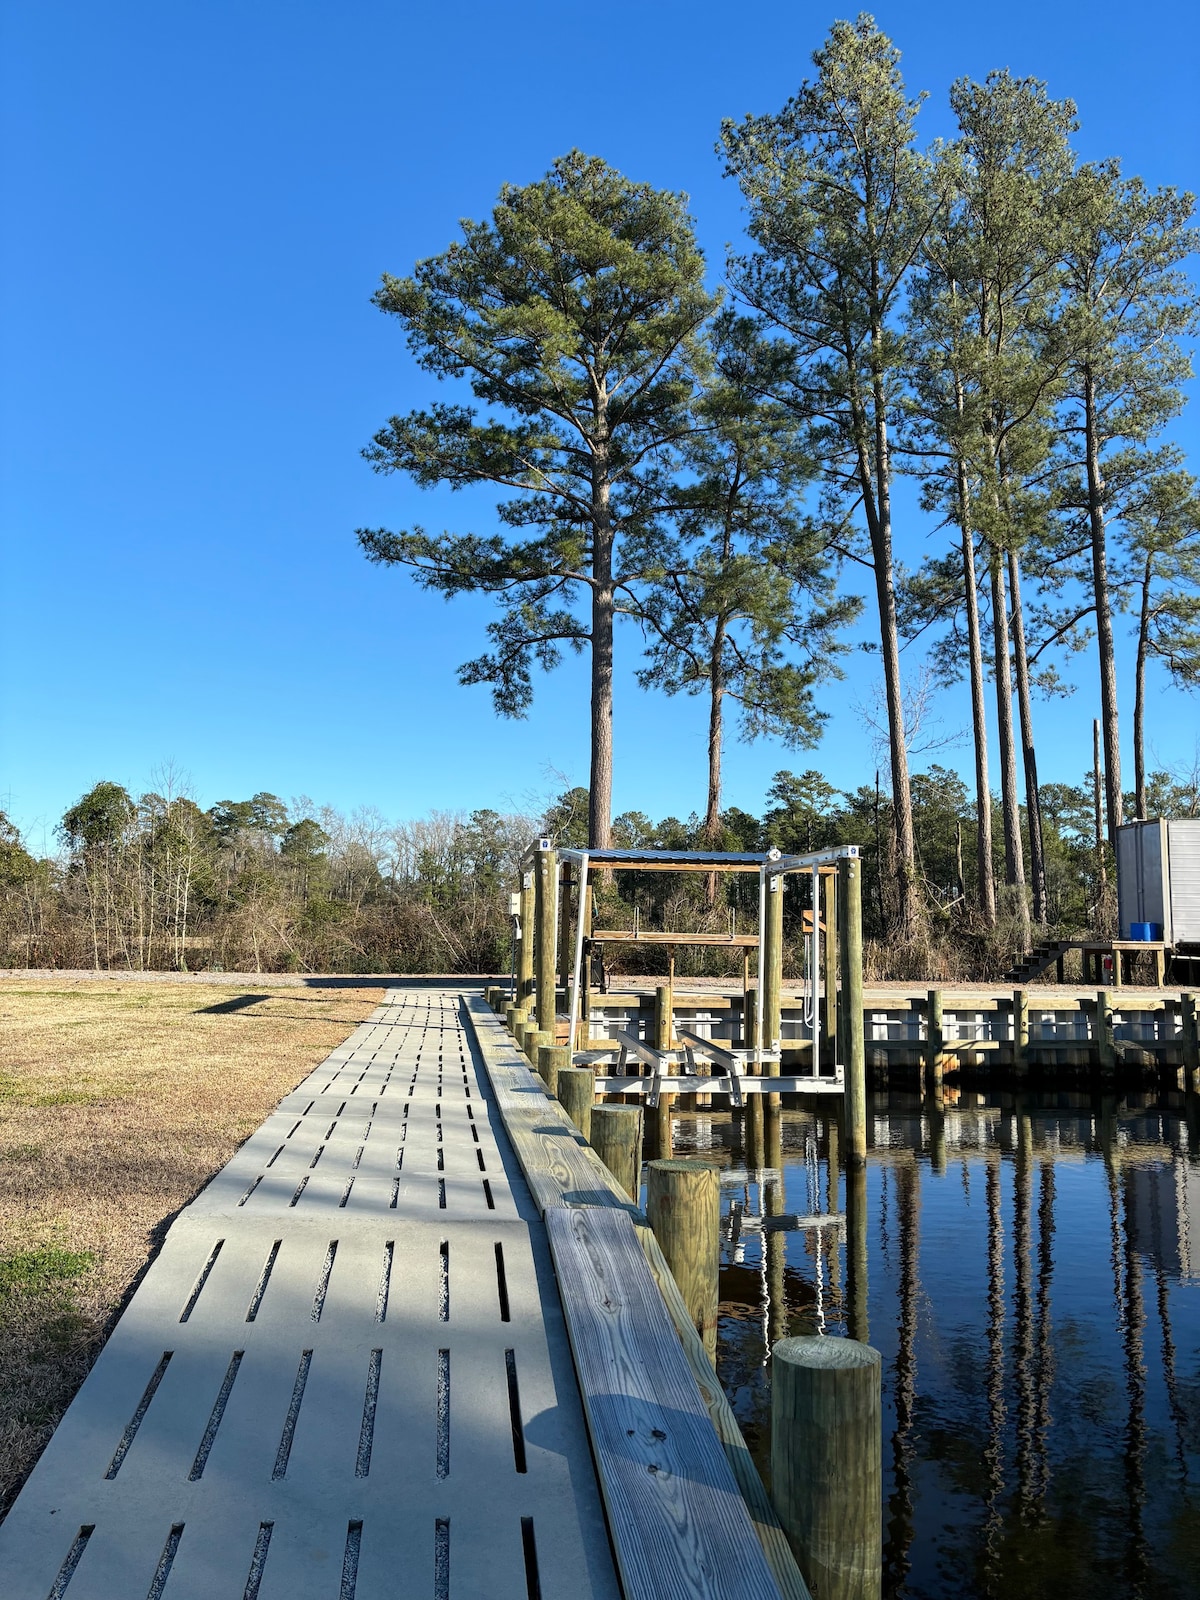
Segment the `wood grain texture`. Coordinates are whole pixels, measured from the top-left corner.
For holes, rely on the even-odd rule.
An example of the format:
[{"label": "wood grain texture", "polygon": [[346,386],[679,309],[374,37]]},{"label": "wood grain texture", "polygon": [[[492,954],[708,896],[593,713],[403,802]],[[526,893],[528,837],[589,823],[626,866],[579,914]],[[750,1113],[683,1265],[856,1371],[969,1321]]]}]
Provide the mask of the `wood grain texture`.
[{"label": "wood grain texture", "polygon": [[688,1310],[651,1228],[635,1224],[635,1231],[707,1411],[747,1507],[753,1526],[783,1600],[813,1600],[712,1364],[691,1321]]},{"label": "wood grain texture", "polygon": [[535,963],[536,1023],[539,1030],[553,1035],[556,1015],[556,969],[558,865],[557,851],[549,849],[538,851],[535,857]]},{"label": "wood grain texture", "polygon": [[590,1205],[625,1209],[641,1222],[643,1216],[589,1146],[556,1100],[549,1097],[545,1084],[501,1032],[482,1005],[468,999],[467,1004],[484,1067],[507,1134],[536,1205],[543,1214],[549,1207]]},{"label": "wood grain texture", "polygon": [[846,1074],[846,1095],[845,1112],[847,1139],[846,1157],[849,1165],[866,1161],[867,1119],[861,899],[861,864],[857,858],[847,858],[838,862],[838,910],[839,966],[842,1001],[841,1041]]},{"label": "wood grain texture", "polygon": [[558,1098],[565,1112],[586,1140],[590,1136],[592,1112],[595,1098],[595,1075],[589,1067],[560,1068],[558,1079]]},{"label": "wood grain texture", "polygon": [[818,1336],[782,1339],[772,1350],[772,1480],[779,1517],[822,1600],[878,1600],[882,1579],[881,1422],[881,1357],[877,1350],[857,1340]]},{"label": "wood grain texture", "polygon": [[558,1074],[561,1069],[570,1065],[570,1052],[568,1047],[551,1044],[539,1050],[537,1066],[539,1076],[543,1079],[550,1094],[556,1095]]},{"label": "wood grain texture", "polygon": [[628,1217],[609,1209],[548,1210],[545,1220],[625,1600],[779,1600],[779,1593],[746,1507]]},{"label": "wood grain texture", "polygon": [[643,1112],[640,1106],[612,1106],[596,1105],[591,1112],[591,1144],[594,1151],[632,1200],[636,1201],[640,1190],[643,1132]]},{"label": "wood grain texture", "polygon": [[647,1176],[647,1215],[691,1316],[692,1322],[710,1355],[715,1357],[718,1302],[720,1197],[719,1169],[710,1164],[686,1160],[656,1159],[649,1164]]},{"label": "wood grain texture", "polygon": [[519,932],[516,952],[517,1002],[528,1009],[532,1001],[534,990],[535,955],[534,932],[536,895],[533,868],[528,865],[523,871],[520,895]]},{"label": "wood grain texture", "polygon": [[765,939],[760,958],[760,981],[762,1041],[766,1049],[778,1050],[780,1046],[782,1017],[783,910],[785,877],[781,874],[768,876],[766,902]]}]

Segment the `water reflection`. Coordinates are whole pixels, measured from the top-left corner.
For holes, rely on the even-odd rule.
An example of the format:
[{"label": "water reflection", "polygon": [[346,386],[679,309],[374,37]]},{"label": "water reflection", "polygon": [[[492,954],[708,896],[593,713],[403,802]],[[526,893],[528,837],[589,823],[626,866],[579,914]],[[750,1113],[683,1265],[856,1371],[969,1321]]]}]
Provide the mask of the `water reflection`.
[{"label": "water reflection", "polygon": [[762,1468],[769,1462],[769,1346],[789,1333],[847,1334],[875,1343],[884,1356],[884,1594],[895,1597],[1006,1596],[1066,1600],[1110,1591],[1143,1598],[1200,1596],[1200,1117],[1181,1097],[1119,1101],[1071,1095],[949,1105],[896,1095],[872,1104],[873,1141],[865,1170],[839,1171],[839,1129],[833,1117],[764,1110],[752,1125],[721,1116],[681,1118],[675,1147],[722,1163],[724,1247],[719,1355],[720,1374]]}]

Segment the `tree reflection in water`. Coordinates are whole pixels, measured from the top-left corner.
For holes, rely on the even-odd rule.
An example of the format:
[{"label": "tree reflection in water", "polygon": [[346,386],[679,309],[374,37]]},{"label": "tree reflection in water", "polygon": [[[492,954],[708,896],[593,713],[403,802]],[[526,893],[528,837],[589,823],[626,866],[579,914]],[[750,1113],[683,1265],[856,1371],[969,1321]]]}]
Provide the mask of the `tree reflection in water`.
[{"label": "tree reflection in water", "polygon": [[889,1600],[947,1600],[976,1595],[1016,1600],[1081,1600],[1109,1592],[1149,1600],[1198,1600],[1200,1582],[1200,1114],[1180,1096],[1097,1100],[1061,1093],[1044,1106],[1032,1095],[948,1106],[895,1095],[872,1104],[873,1143],[865,1171],[839,1171],[838,1123],[827,1114],[769,1113],[745,1143],[738,1119],[718,1115],[680,1118],[676,1153],[701,1152],[724,1166],[720,1374],[765,1476],[769,1458],[770,1344],[792,1332],[868,1338],[883,1352],[885,1594]]}]

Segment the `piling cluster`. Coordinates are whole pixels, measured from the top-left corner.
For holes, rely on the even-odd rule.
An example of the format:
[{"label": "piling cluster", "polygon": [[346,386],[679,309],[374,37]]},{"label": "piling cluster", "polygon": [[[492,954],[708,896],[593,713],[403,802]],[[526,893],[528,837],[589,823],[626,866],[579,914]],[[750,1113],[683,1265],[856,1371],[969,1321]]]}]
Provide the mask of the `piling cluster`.
[{"label": "piling cluster", "polygon": [[[847,1099],[847,1253],[850,1332],[862,1338],[784,1337],[773,1345],[771,1462],[774,1506],[801,1570],[822,1600],[879,1600],[882,1577],[881,1448],[881,1364],[879,1352],[866,1343],[866,1172],[853,1135],[855,1114]],[[660,1153],[645,1164],[646,1220],[705,1352],[715,1367],[719,1307],[720,1171],[713,1163],[672,1158],[669,1106],[665,1117],[655,1116],[654,1141]],[[571,1053],[529,1017],[534,1001],[511,1003],[503,989],[488,988],[486,1000],[501,1015],[535,1071],[632,1202],[641,1198],[645,1125],[642,1105],[596,1103],[592,1067],[570,1065]],[[754,1095],[744,1111],[750,1163],[757,1167],[781,1165],[781,1114],[773,1096]],[[656,1011],[663,1036],[656,1048],[671,1048],[670,990],[660,990]],[[865,1083],[861,1095],[861,1149],[865,1157]],[[762,1016],[770,1018],[771,992],[766,989]],[[842,925],[855,922],[852,898]],[[838,1020],[852,1032],[845,1013]]]}]

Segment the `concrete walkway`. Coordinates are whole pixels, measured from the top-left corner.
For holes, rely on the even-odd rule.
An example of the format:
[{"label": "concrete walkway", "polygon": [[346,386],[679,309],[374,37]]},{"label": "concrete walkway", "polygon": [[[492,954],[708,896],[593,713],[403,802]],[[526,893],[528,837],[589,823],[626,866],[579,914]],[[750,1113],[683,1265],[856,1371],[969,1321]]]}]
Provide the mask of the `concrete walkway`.
[{"label": "concrete walkway", "polygon": [[618,1600],[619,1593],[543,1226],[498,1123],[463,1014],[460,990],[390,989],[383,1005],[293,1091],[180,1217],[0,1531],[0,1594],[7,1600],[438,1600]]}]

